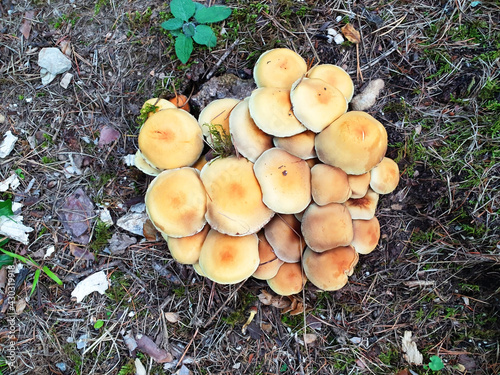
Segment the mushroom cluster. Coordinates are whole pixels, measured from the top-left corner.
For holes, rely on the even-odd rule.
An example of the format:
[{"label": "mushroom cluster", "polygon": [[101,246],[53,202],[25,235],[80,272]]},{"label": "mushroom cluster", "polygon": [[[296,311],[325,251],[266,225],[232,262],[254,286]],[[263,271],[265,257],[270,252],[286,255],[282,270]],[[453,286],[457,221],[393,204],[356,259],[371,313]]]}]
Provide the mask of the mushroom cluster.
[{"label": "mushroom cluster", "polygon": [[[162,99],[151,99],[146,103],[156,106],[140,130],[135,165],[147,174],[156,176],[147,189],[145,200],[149,219],[165,238],[173,258],[183,264],[192,264],[198,273],[218,283],[229,284],[241,282],[251,276],[267,282],[276,294],[289,295],[301,292],[307,280],[318,288],[327,291],[337,290],[346,284],[361,254],[368,254],[376,248],[380,235],[380,226],[375,214],[379,195],[389,193],[395,189],[400,178],[397,163],[385,156],[387,145],[387,134],[383,125],[368,113],[346,110],[355,90],[350,76],[338,66],[323,64],[309,70],[303,58],[292,50],[279,47],[260,55],[253,72],[257,88],[247,99],[239,100],[230,98],[214,100],[201,111],[198,120],[189,113]],[[237,155],[220,156],[207,162],[203,152],[206,145],[215,148],[214,131],[229,137]]]}]

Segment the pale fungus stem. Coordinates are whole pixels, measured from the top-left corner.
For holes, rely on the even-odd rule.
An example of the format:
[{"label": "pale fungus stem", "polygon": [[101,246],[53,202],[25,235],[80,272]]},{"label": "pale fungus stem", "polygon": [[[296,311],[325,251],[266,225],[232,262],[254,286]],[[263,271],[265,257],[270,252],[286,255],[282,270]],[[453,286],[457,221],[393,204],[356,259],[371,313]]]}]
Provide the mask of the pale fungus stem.
[{"label": "pale fungus stem", "polygon": [[245,335],[248,327],[253,320],[255,316],[257,313],[257,307],[254,306],[250,308],[249,313],[250,314],[249,317],[244,325],[243,324],[242,330],[242,334]]}]

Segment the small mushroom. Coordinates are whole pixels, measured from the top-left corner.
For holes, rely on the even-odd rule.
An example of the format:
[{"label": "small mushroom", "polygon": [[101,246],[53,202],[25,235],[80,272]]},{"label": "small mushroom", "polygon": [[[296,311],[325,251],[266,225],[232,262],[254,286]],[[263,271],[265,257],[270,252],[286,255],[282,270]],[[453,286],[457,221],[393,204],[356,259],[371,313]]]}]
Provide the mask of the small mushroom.
[{"label": "small mushroom", "polygon": [[354,235],[351,244],[358,254],[368,254],[372,252],[376,247],[379,241],[380,237],[380,225],[378,220],[375,216],[368,220],[353,220],[353,231]]},{"label": "small mushroom", "polygon": [[254,67],[253,74],[257,87],[268,87],[289,89],[295,81],[306,74],[307,69],[307,65],[304,59],[294,51],[286,48],[277,48],[265,52],[258,59]]},{"label": "small mushroom", "polygon": [[290,137],[274,137],[273,140],[274,146],[283,149],[293,155],[305,160],[316,158],[315,143],[315,138],[316,134],[309,130],[308,130]]},{"label": "small mushroom", "polygon": [[284,262],[277,257],[273,249],[267,240],[262,230],[257,234],[259,239],[259,259],[260,261],[259,266],[252,276],[257,279],[264,280],[270,279],[276,275],[279,269]]},{"label": "small mushroom", "polygon": [[145,159],[140,151],[141,150],[137,150],[135,155],[134,158],[134,165],[140,170],[147,175],[156,176],[161,173],[162,170],[155,167],[149,164]]},{"label": "small mushroom", "polygon": [[284,263],[280,268],[276,276],[268,280],[267,281],[268,285],[275,293],[283,296],[287,296],[301,292],[304,286],[307,281],[307,278],[303,271],[301,266],[299,262],[295,263]]},{"label": "small mushroom", "polygon": [[348,180],[350,188],[352,193],[350,198],[355,198],[353,199],[361,198],[366,195],[367,192],[370,185],[370,172],[365,173],[360,175],[348,175]]},{"label": "small mushroom", "polygon": [[305,243],[302,237],[301,230],[301,223],[296,219],[294,215],[284,215],[277,214],[273,218],[264,228],[265,237],[279,259],[285,262],[290,263],[299,262],[303,251],[305,247]]},{"label": "small mushroom", "polygon": [[388,194],[395,190],[399,182],[399,168],[397,164],[391,158],[384,157],[384,159],[376,166],[371,170],[370,175],[370,186],[376,193],[383,194]]},{"label": "small mushroom", "polygon": [[349,183],[347,174],[342,169],[324,164],[315,164],[311,169],[311,187],[312,197],[315,203],[322,206],[332,203],[343,203],[351,197],[351,189]]},{"label": "small mushroom", "polygon": [[229,120],[231,112],[240,101],[238,99],[228,98],[218,99],[211,102],[200,112],[198,119],[198,123],[202,130],[204,137],[209,145],[213,144],[210,132],[211,128],[222,134],[223,131],[227,135],[229,135]]},{"label": "small mushroom", "polygon": [[205,225],[205,227],[199,232],[193,235],[179,238],[168,237],[162,233],[163,236],[167,242],[168,248],[174,260],[182,264],[194,264],[198,262],[199,257],[201,250],[201,248],[210,229],[209,225]]},{"label": "small mushroom", "polygon": [[344,203],[351,216],[353,220],[361,219],[362,220],[368,220],[374,217],[379,197],[379,195],[369,188],[367,192],[364,197],[355,199],[350,199]]},{"label": "small mushroom", "polygon": [[347,101],[350,102],[353,96],[354,90],[354,85],[352,80],[349,74],[345,70],[338,66],[329,64],[322,64],[314,67],[308,72],[307,76],[310,78],[315,78],[320,79],[328,83],[342,92]]}]

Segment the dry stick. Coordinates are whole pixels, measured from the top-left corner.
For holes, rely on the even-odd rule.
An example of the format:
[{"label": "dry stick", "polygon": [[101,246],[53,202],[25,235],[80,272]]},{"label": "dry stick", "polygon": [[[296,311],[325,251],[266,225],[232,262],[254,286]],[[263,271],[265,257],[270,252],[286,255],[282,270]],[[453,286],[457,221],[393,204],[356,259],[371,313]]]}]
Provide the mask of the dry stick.
[{"label": "dry stick", "polygon": [[196,337],[199,330],[199,328],[196,328],[196,330],[193,336],[189,342],[185,349],[176,366],[176,368],[180,366],[181,365],[183,360],[186,355],[188,350],[192,344],[194,340],[195,336]]},{"label": "dry stick", "polygon": [[206,328],[219,314],[222,310],[232,298],[239,290],[245,283],[247,279],[245,279],[231,294],[226,300],[219,308],[216,312],[203,326],[203,328]]},{"label": "dry stick", "polygon": [[321,60],[318,55],[316,49],[315,49],[313,44],[304,26],[299,18],[298,20],[302,27],[304,31],[304,33],[309,43],[310,44],[318,64],[322,61]]},{"label": "dry stick", "polygon": [[215,72],[219,67],[223,61],[227,58],[234,48],[239,44],[240,40],[241,39],[236,39],[221,57],[209,72],[207,73],[206,78],[207,80],[210,79]]}]

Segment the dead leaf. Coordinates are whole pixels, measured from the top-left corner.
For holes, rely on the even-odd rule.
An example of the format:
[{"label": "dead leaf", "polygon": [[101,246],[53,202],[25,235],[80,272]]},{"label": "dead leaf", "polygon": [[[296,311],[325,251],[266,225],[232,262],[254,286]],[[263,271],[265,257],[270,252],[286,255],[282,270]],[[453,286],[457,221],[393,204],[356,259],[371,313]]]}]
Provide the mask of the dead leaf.
[{"label": "dead leaf", "polygon": [[402,340],[402,348],[405,353],[404,357],[407,362],[411,364],[422,365],[423,361],[423,355],[419,351],[415,343],[412,339],[412,331],[405,331]]},{"label": "dead leaf", "polygon": [[343,34],[349,41],[353,43],[358,44],[361,42],[360,32],[356,30],[352,24],[349,23],[347,24],[341,28],[341,30]]},{"label": "dead leaf", "polygon": [[19,315],[23,312],[27,305],[27,303],[25,299],[23,297],[16,302],[16,305],[15,310],[17,315]]},{"label": "dead leaf", "polygon": [[90,229],[92,226],[94,220],[95,214],[92,202],[80,187],[74,193],[66,197],[59,205],[58,215],[64,227],[70,234],[73,241],[82,244],[88,244],[90,241]]},{"label": "dead leaf", "polygon": [[270,333],[272,330],[272,324],[268,323],[261,323],[261,329],[267,333]]},{"label": "dead leaf", "polygon": [[258,297],[261,303],[265,305],[271,305],[272,300],[273,296],[268,292],[265,290],[261,290],[261,294],[258,295]]},{"label": "dead leaf", "polygon": [[143,234],[147,241],[156,241],[158,232],[151,221],[151,220],[147,219],[143,226]]},{"label": "dead leaf", "polygon": [[109,247],[110,252],[115,255],[123,254],[128,247],[136,243],[137,243],[137,239],[122,233],[114,233],[110,240],[108,241]]},{"label": "dead leaf", "polygon": [[87,248],[82,246],[78,246],[77,244],[72,243],[71,242],[69,246],[71,254],[76,258],[79,259],[83,259],[87,260],[94,261],[95,259],[93,254],[89,252]]},{"label": "dead leaf", "polygon": [[105,126],[101,129],[100,133],[100,137],[98,142],[98,146],[101,148],[106,145],[110,144],[119,139],[120,135],[120,134],[117,130],[110,126]]},{"label": "dead leaf", "polygon": [[166,312],[165,314],[165,318],[166,318],[168,322],[172,323],[176,323],[181,320],[179,314],[174,312]]},{"label": "dead leaf", "polygon": [[317,337],[317,335],[313,333],[306,333],[304,336],[304,340],[305,344],[310,344],[316,341]]},{"label": "dead leaf", "polygon": [[409,375],[409,373],[407,369],[404,369],[400,371],[395,375]]},{"label": "dead leaf", "polygon": [[20,31],[24,37],[25,39],[29,39],[30,33],[31,32],[32,20],[34,19],[35,15],[36,14],[34,10],[30,10],[25,13],[23,22],[21,26],[20,27]]},{"label": "dead leaf", "polygon": [[159,348],[153,340],[146,336],[141,334],[137,334],[136,337],[137,349],[146,354],[150,356],[154,360],[158,363],[173,362],[173,356],[169,353],[163,349]]}]

